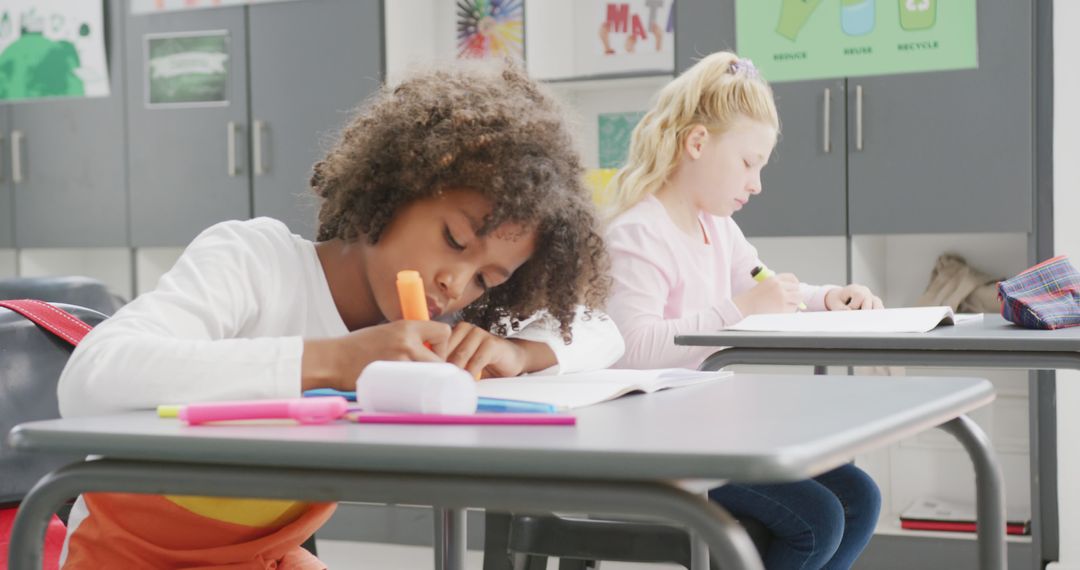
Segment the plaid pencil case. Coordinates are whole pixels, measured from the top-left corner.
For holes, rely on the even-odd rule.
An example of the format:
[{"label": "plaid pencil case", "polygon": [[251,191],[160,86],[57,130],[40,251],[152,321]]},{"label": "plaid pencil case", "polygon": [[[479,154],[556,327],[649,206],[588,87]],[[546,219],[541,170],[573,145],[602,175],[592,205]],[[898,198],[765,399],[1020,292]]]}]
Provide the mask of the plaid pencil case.
[{"label": "plaid pencil case", "polygon": [[1066,256],[1058,256],[1034,266],[1011,278],[998,283],[999,298],[1002,302],[1002,314],[1004,318],[1022,327],[1037,329],[1056,329],[1080,325],[1080,272],[1071,264]]}]

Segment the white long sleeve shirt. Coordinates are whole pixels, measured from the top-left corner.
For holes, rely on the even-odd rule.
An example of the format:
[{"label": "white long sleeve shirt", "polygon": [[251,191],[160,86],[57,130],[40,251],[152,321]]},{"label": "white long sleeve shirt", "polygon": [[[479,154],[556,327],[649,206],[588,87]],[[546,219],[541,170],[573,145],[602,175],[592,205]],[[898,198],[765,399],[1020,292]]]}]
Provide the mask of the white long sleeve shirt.
[{"label": "white long sleeve shirt", "polygon": [[[73,353],[59,380],[58,395],[61,415],[67,417],[155,407],[160,404],[237,399],[297,398],[301,392],[301,363],[304,339],[342,336],[349,332],[337,311],[313,243],[289,231],[283,223],[266,217],[251,220],[223,222],[206,230],[194,240],[154,290],[140,296],[88,334]],[[541,318],[527,323],[512,337],[547,343],[556,355],[559,364],[546,372],[563,373],[605,368],[622,356],[623,340],[611,319],[596,314],[590,319],[577,318],[573,325],[573,343],[565,345],[557,329]]]}]

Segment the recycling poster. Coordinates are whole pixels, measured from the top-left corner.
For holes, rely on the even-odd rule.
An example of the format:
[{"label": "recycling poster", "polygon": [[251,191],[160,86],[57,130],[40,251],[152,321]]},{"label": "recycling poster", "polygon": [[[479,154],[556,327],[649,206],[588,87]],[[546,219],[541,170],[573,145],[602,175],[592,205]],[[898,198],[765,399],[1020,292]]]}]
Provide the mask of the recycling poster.
[{"label": "recycling poster", "polygon": [[766,79],[773,82],[973,68],[978,67],[976,0],[736,0],[737,50],[741,56],[752,59]]}]

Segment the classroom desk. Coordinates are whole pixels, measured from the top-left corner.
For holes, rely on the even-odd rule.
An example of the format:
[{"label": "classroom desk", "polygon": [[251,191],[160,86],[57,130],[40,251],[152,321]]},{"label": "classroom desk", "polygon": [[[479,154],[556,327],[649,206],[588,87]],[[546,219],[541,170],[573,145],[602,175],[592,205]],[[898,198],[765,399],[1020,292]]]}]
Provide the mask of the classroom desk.
[{"label": "classroom desk", "polygon": [[1004,491],[999,464],[984,433],[963,414],[993,401],[993,387],[987,380],[968,378],[910,378],[737,374],[715,382],[642,396],[632,396],[577,411],[577,427],[360,425],[342,422],[320,426],[189,426],[145,412],[33,422],[15,427],[8,439],[20,452],[73,453],[104,457],[66,466],[44,477],[22,503],[11,537],[10,563],[13,570],[39,568],[46,520],[66,498],[88,491],[187,494],[328,501],[342,500],[433,505],[450,513],[442,519],[445,542],[436,551],[436,569],[460,570],[465,549],[459,509],[477,507],[510,512],[548,513],[558,511],[647,516],[682,524],[703,539],[724,568],[763,568],[750,539],[728,513],[685,487],[688,482],[774,482],[803,480],[840,466],[856,455],[939,425],[962,441],[976,465],[982,568],[1004,568]]},{"label": "classroom desk", "polygon": [[[983,319],[952,326],[942,326],[925,333],[775,333],[732,331],[676,336],[676,345],[716,347],[720,349],[703,362],[701,369],[716,370],[736,364],[781,365],[814,365],[817,372],[829,365],[859,366],[864,365],[1019,368],[1033,370],[1080,369],[1080,327],[1050,331],[1024,329],[1013,325],[997,314],[985,314]],[[1029,387],[1031,403],[1031,427],[1030,431],[1032,499],[1033,551],[1038,558],[1036,568],[1043,568],[1044,559],[1054,559],[1058,550],[1056,447],[1053,423],[1056,417],[1052,383],[1033,380]]]}]

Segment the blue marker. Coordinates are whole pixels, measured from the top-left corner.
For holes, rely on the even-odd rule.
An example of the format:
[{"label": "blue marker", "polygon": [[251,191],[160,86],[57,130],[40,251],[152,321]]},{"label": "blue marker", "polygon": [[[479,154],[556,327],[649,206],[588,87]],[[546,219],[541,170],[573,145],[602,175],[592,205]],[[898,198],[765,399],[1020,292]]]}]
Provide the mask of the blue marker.
[{"label": "blue marker", "polygon": [[484,397],[479,397],[477,411],[482,412],[528,413],[556,413],[556,406],[545,403]]},{"label": "blue marker", "polygon": [[356,401],[356,391],[341,391],[329,388],[320,388],[318,389],[312,389],[303,392],[303,397],[329,397],[334,396],[343,397],[348,401]]},{"label": "blue marker", "polygon": [[[477,412],[496,413],[554,413],[558,410],[554,405],[536,402],[484,397],[478,397],[478,403]],[[334,396],[343,397],[349,401],[356,401],[356,391],[342,391],[326,388],[308,390],[303,392],[303,397],[329,397]]]}]

